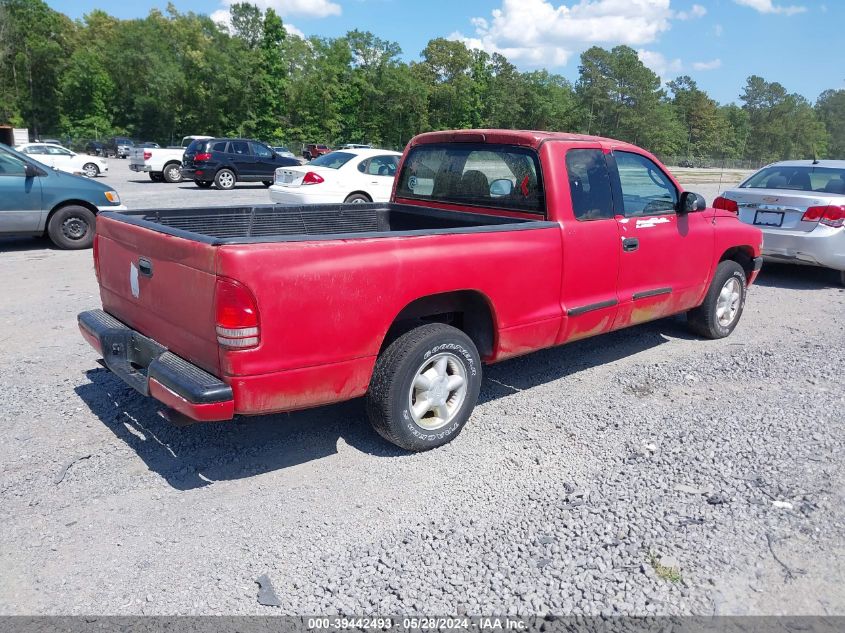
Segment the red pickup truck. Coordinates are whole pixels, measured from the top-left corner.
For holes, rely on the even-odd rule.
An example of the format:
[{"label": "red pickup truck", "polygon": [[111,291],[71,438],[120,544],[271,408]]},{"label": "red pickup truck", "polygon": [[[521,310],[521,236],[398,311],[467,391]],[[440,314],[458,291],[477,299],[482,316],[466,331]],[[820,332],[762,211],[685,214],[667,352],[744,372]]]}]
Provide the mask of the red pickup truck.
[{"label": "red pickup truck", "polygon": [[459,434],[477,402],[483,365],[674,314],[687,313],[691,329],[708,338],[730,335],[742,313],[747,290],[761,268],[761,231],[740,222],[734,213],[708,208],[700,195],[685,191],[653,156],[634,145],[603,138],[561,133],[490,130],[431,132],[413,138],[403,155],[390,204],[275,206],[100,213],[93,253],[103,308],[79,314],[80,332],[103,357],[102,363],[132,386],[194,421],[228,420],[236,414],[251,415],[296,410],[363,396],[374,428],[388,440],[408,450],[424,450],[444,444]]}]

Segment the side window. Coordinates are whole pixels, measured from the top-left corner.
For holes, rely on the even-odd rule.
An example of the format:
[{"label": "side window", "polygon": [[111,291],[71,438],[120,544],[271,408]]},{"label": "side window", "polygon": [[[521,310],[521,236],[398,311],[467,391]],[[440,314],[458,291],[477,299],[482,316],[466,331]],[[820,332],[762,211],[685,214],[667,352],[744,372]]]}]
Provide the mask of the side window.
[{"label": "side window", "polygon": [[227,142],[223,141],[219,142],[217,142],[212,145],[210,149],[212,151],[225,153],[226,151]]},{"label": "side window", "polygon": [[369,161],[368,174],[389,177],[394,177],[398,164],[398,157],[388,155],[386,156],[378,156],[374,157]]},{"label": "side window", "polygon": [[613,200],[609,173],[604,155],[601,149],[574,149],[568,151],[566,155],[566,162],[573,212],[577,220],[583,221],[614,218]]},{"label": "side window", "polygon": [[619,173],[624,204],[624,216],[629,217],[644,216],[662,214],[670,214],[675,212],[678,199],[678,193],[673,183],[655,163],[646,157],[634,153],[618,151],[614,153]]},{"label": "side window", "polygon": [[273,152],[267,147],[259,143],[251,142],[250,145],[255,156],[262,158],[273,158]]},{"label": "side window", "polygon": [[369,170],[370,159],[366,159],[366,160],[361,161],[358,165],[357,169],[362,173],[369,173],[368,168]]},{"label": "side window", "polygon": [[248,143],[244,141],[230,141],[230,147],[229,152],[238,155],[250,155],[250,152]]},{"label": "side window", "polygon": [[0,152],[0,177],[5,177],[14,176],[21,177],[25,176],[25,163],[16,157],[12,155]]}]

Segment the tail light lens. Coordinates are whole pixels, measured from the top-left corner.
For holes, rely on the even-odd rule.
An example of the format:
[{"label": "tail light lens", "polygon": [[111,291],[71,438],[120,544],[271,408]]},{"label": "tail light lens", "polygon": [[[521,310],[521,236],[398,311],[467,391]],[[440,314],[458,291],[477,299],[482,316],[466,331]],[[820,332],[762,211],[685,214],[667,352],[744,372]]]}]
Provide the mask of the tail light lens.
[{"label": "tail light lens", "polygon": [[716,198],[713,202],[713,207],[717,209],[728,211],[734,213],[738,213],[738,203],[735,201],[721,196]]},{"label": "tail light lens", "polygon": [[809,221],[818,222],[825,225],[836,228],[842,227],[845,223],[845,205],[830,205],[826,206],[816,206],[808,208],[802,217],[802,221]]},{"label": "tail light lens", "polygon": [[152,157],[152,155],[151,151],[149,151],[145,150],[143,153],[143,158],[145,161],[148,160]]},{"label": "tail light lens", "polygon": [[215,305],[217,341],[221,347],[233,349],[247,349],[256,347],[259,343],[260,337],[260,327],[257,303],[251,292],[239,283],[225,278],[218,278],[216,284]]},{"label": "tail light lens", "polygon": [[314,172],[309,171],[305,175],[302,182],[303,185],[319,184],[324,182],[324,178],[318,174]]},{"label": "tail light lens", "polygon": [[99,253],[99,236],[95,234],[93,242],[92,250],[95,273],[95,276],[98,282],[100,282],[100,276]]},{"label": "tail light lens", "polygon": [[195,154],[194,159],[196,161],[210,161],[212,156],[211,153],[203,152],[205,153],[199,153]]}]

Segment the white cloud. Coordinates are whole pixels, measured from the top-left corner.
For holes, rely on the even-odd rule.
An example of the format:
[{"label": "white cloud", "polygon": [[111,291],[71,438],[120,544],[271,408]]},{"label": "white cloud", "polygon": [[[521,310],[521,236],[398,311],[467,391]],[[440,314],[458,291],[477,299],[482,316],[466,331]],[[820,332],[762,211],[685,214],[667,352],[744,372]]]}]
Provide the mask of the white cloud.
[{"label": "white cloud", "polygon": [[737,4],[749,7],[761,13],[766,13],[781,14],[789,16],[794,14],[806,12],[807,8],[803,6],[797,6],[793,5],[787,6],[779,6],[774,4],[773,0],[733,0]]},{"label": "white cloud", "polygon": [[662,80],[670,74],[676,74],[682,71],[683,65],[680,59],[668,59],[661,53],[643,49],[639,49],[637,53],[640,60],[643,64],[655,72]]},{"label": "white cloud", "polygon": [[693,69],[699,71],[705,71],[714,70],[720,68],[722,64],[721,59],[717,58],[709,61],[705,61],[695,62],[691,65]]},{"label": "white cloud", "polygon": [[716,24],[713,28],[713,33],[715,37],[721,37],[724,31],[724,27],[720,24]]},{"label": "white cloud", "polygon": [[700,18],[707,14],[707,10],[703,5],[694,4],[689,11],[682,11],[675,14],[675,17],[679,20],[688,20],[693,19]]},{"label": "white cloud", "polygon": [[467,37],[456,31],[449,38],[462,41],[469,47],[502,54],[515,63],[533,66],[563,66],[571,57],[592,45],[625,44],[633,46],[647,44],[656,40],[660,34],[669,29],[673,13],[670,8],[670,0],[581,0],[576,3],[556,5],[547,0],[502,0],[502,8],[493,10],[490,19],[477,17],[471,20],[475,30],[475,37]]},{"label": "white cloud", "polygon": [[300,37],[301,38],[306,39],[305,35],[300,29],[289,23],[284,23],[284,27],[287,34]]},{"label": "white cloud", "polygon": [[[321,18],[341,15],[343,9],[340,5],[330,0],[248,0],[253,4],[264,10],[271,8],[278,14],[283,17],[294,15],[316,18]],[[223,12],[228,13],[229,7],[240,0],[222,0],[223,8],[211,14],[212,18],[219,22],[221,21],[216,16],[220,17]]]}]

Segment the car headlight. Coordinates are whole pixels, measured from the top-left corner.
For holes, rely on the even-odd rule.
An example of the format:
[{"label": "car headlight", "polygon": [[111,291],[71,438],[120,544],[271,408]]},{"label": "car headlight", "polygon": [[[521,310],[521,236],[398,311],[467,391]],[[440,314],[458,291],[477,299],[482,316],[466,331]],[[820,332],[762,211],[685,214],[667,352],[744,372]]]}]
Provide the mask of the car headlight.
[{"label": "car headlight", "polygon": [[120,204],[120,199],[118,194],[114,191],[106,191],[104,195],[109,202],[116,204]]}]

